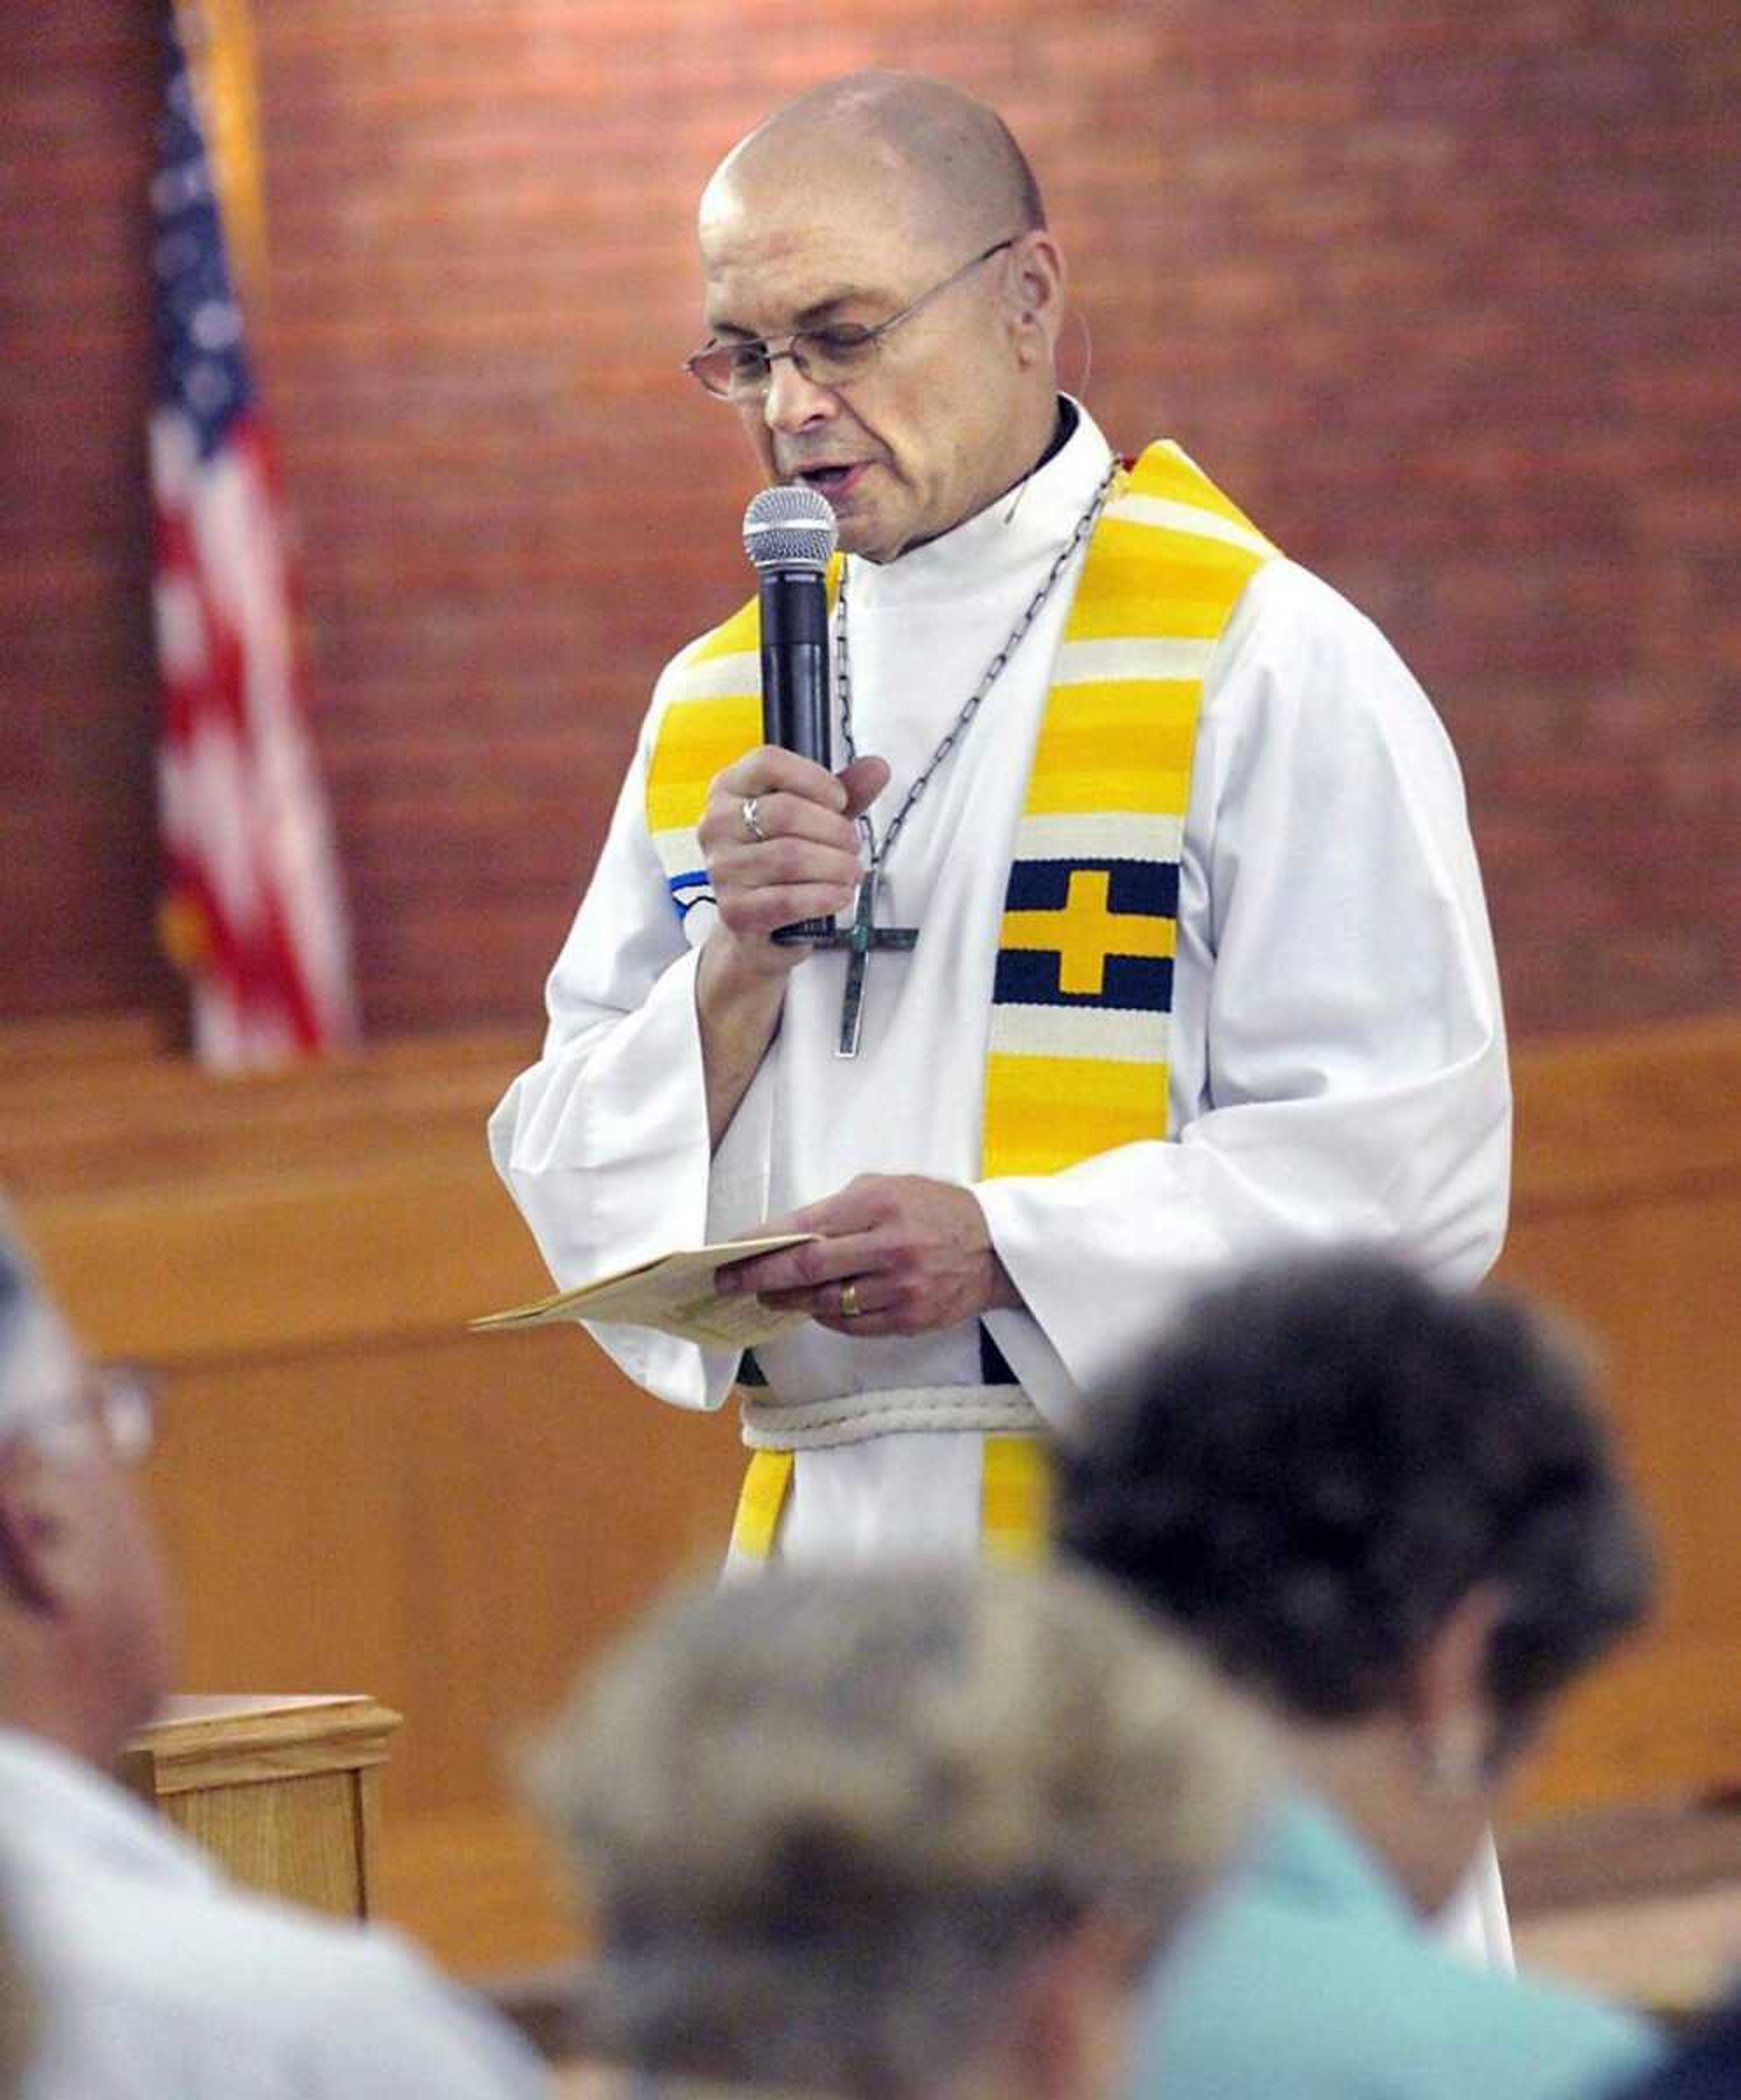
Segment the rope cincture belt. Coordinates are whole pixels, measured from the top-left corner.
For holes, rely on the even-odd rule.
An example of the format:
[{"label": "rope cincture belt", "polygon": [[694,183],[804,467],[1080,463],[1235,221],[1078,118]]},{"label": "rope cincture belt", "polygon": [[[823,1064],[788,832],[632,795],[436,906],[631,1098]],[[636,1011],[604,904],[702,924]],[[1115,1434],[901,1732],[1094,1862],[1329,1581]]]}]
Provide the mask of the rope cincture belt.
[{"label": "rope cincture belt", "polygon": [[839,1447],[900,1432],[946,1430],[1042,1434],[1043,1419],[1020,1388],[1012,1385],[964,1385],[944,1387],[888,1389],[812,1401],[781,1402],[758,1390],[745,1391],[742,1401],[742,1436],[744,1442],[754,1449],[791,1450]]},{"label": "rope cincture belt", "polygon": [[[981,1543],[985,1560],[1006,1564],[1035,1565],[1046,1559],[1051,1533],[1052,1464],[1050,1440],[1039,1434],[994,1432],[983,1436],[981,1503]],[[769,1561],[791,1484],[796,1458],[792,1449],[756,1448],[743,1484],[731,1542],[732,1556],[739,1562]]]}]

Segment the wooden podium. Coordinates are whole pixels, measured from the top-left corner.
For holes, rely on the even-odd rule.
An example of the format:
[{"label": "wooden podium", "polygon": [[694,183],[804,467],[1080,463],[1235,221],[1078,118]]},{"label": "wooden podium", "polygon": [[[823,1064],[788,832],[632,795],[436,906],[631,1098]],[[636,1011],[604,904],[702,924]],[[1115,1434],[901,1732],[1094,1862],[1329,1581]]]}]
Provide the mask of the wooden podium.
[{"label": "wooden podium", "polygon": [[348,1695],[179,1696],[126,1746],[117,1771],[121,1780],[214,1855],[235,1880],[284,1899],[352,1918],[368,1916],[379,1883],[380,1769],[401,1716],[365,1696]]}]

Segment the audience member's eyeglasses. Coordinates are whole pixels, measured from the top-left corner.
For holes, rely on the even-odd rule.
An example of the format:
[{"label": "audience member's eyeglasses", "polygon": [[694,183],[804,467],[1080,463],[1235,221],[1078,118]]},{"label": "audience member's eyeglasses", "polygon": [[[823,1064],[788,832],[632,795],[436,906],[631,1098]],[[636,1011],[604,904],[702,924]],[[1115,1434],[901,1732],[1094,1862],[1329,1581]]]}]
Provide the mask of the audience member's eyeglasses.
[{"label": "audience member's eyeglasses", "polygon": [[882,341],[890,332],[991,258],[1013,246],[1018,236],[1001,240],[972,258],[889,318],[875,325],[842,322],[791,334],[782,350],[763,338],[709,344],[685,360],[684,367],[712,396],[736,403],[757,397],[770,386],[774,363],[788,358],[800,373],[819,386],[840,386],[858,376],[875,360]]},{"label": "audience member's eyeglasses", "polygon": [[156,1396],[160,1381],[156,1374],[140,1366],[122,1363],[105,1363],[92,1367],[90,1391],[93,1412],[103,1428],[115,1457],[124,1464],[134,1464],[143,1459],[152,1449],[155,1436]]}]

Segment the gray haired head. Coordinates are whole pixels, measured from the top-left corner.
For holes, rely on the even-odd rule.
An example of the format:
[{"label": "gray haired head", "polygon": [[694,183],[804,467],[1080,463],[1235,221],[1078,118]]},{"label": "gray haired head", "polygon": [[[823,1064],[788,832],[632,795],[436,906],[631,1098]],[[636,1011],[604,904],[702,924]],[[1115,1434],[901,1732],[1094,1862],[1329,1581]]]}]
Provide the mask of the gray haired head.
[{"label": "gray haired head", "polygon": [[893,2100],[937,2087],[993,2033],[1025,1965],[1092,1918],[1115,1920],[1146,1952],[1159,1945],[1241,1842],[1262,1780],[1250,1721],[1194,1663],[1108,1592],[1075,1575],[911,1572],[804,1577],[779,1574],[677,1595],[619,1647],[533,1754],[532,1788],[581,1870],[597,1906],[600,1947],[579,2008],[584,2040],[603,2054],[659,2075],[686,2074]]}]

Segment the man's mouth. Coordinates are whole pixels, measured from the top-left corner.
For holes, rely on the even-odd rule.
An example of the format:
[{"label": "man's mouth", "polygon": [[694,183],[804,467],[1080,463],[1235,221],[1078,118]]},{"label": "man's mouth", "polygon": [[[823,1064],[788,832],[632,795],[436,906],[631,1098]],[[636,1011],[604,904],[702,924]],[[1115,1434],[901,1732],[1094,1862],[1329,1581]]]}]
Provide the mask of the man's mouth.
[{"label": "man's mouth", "polygon": [[860,461],[813,465],[796,469],[793,478],[802,484],[815,488],[832,501],[851,492],[870,463]]}]

